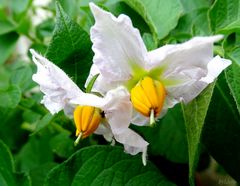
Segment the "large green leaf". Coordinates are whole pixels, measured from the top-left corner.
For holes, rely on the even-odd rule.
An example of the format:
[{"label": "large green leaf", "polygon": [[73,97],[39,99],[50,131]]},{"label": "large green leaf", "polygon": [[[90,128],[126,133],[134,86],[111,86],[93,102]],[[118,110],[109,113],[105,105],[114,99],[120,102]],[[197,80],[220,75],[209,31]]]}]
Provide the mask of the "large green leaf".
[{"label": "large green leaf", "polygon": [[134,129],[138,131],[149,143],[149,153],[156,156],[156,155],[160,155],[165,157],[173,162],[180,163],[188,163],[188,154],[186,134],[183,116],[182,110],[180,105],[178,105],[173,108],[174,109],[170,109],[166,115],[156,123],[156,125],[152,127],[147,126],[139,127],[135,127],[134,125]]},{"label": "large green leaf", "polygon": [[30,170],[29,174],[31,179],[32,185],[33,186],[43,186],[45,178],[52,168],[53,168],[57,165],[59,164],[51,162],[50,163],[46,163],[39,166],[31,170]]},{"label": "large green leaf", "polygon": [[189,39],[192,37],[196,35],[210,35],[211,32],[208,19],[208,10],[207,8],[203,8],[201,9],[197,9],[190,12],[181,17],[177,26],[171,33],[171,35],[179,41],[186,41],[184,40]]},{"label": "large green leaf", "polygon": [[156,35],[158,39],[161,39],[168,35],[171,30],[177,26],[178,20],[183,12],[183,10],[181,4],[179,0],[167,0],[169,1],[161,0],[131,0],[133,1],[122,0],[126,3],[140,14],[149,26],[152,32],[152,33]]},{"label": "large green leaf", "polygon": [[46,179],[45,186],[60,185],[70,185],[75,186],[84,185],[88,186],[89,185],[159,185],[166,186],[175,184],[168,181],[158,170],[151,162],[147,162],[147,166],[143,166],[141,159],[139,155],[133,156],[124,153],[122,148],[118,147],[104,146],[90,146],[92,147],[83,148],[77,152],[66,161],[52,170]]},{"label": "large green leaf", "polygon": [[231,94],[225,79],[224,74],[222,74],[217,81],[209,108],[206,119],[202,134],[202,142],[213,157],[213,158],[217,160],[230,175],[239,182],[240,180],[239,168],[240,166],[240,150],[239,146],[240,142],[240,116],[234,102],[234,100]]},{"label": "large green leaf", "polygon": [[21,97],[21,92],[18,86],[14,85],[10,85],[7,90],[0,90],[0,107],[11,108],[13,108],[17,106],[20,101]]},{"label": "large green leaf", "polygon": [[60,3],[62,7],[68,15],[72,18],[76,18],[78,12],[79,6],[78,7],[79,2],[75,0],[59,0],[58,2]]},{"label": "large green leaf", "polygon": [[49,143],[50,138],[51,140],[51,136],[46,134],[41,136],[35,135],[31,136],[28,141],[23,147],[19,153],[16,159],[17,159],[17,164],[20,171],[28,171],[36,168],[41,165],[45,163],[53,162],[53,153],[51,149]]},{"label": "large green leaf", "polygon": [[61,68],[82,88],[84,87],[84,84],[90,68],[92,61],[93,54],[91,48],[91,42],[87,33],[64,12],[59,3],[56,4],[57,14],[57,19],[56,24],[51,42],[48,48],[46,55],[47,58],[56,64]]},{"label": "large green leaf", "polygon": [[210,5],[209,1],[205,0],[180,0],[183,6],[184,12],[187,13],[198,9],[205,8],[209,7],[209,3]]},{"label": "large green leaf", "polygon": [[214,83],[210,85],[200,94],[200,95],[188,104],[187,105],[183,105],[183,108],[185,123],[187,134],[188,143],[189,159],[189,180],[191,185],[194,185],[194,177],[196,168],[200,153],[200,141],[202,130],[207,112],[208,108],[212,95],[213,89],[215,84]]},{"label": "large green leaf", "polygon": [[216,0],[210,12],[211,26],[213,31],[217,33],[229,33],[240,30],[240,4],[239,0]]},{"label": "large green leaf", "polygon": [[[226,76],[229,87],[237,105],[237,107],[240,114],[240,65],[238,65],[233,59],[232,64],[226,71]],[[240,50],[238,50],[238,54],[240,55]]]},{"label": "large green leaf", "polygon": [[30,182],[29,177],[23,174],[18,173],[14,173],[15,170],[13,162],[13,158],[7,146],[0,140],[0,185],[3,186],[30,186]]},{"label": "large green leaf", "polygon": [[240,50],[239,45],[240,47],[240,43],[238,40],[240,36],[240,34],[239,34],[234,35],[233,33],[234,38],[232,39],[234,39],[233,43],[229,42],[230,39],[231,41],[231,36],[226,39],[224,43],[224,47],[226,52],[225,55],[227,57],[231,59],[232,61],[232,65],[228,67],[226,71],[225,72],[227,82],[235,101],[239,112],[240,114]]},{"label": "large green leaf", "polygon": [[0,64],[3,64],[8,58],[12,53],[14,51],[16,43],[18,39],[18,34],[14,33],[16,32],[12,32],[7,34],[1,35],[0,36],[0,54],[1,58],[0,59]]}]

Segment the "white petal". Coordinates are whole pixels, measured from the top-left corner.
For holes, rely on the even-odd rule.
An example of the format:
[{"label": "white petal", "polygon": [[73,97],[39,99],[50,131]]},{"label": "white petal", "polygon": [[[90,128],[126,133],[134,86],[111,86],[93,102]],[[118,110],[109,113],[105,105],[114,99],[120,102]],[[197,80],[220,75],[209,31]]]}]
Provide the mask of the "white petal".
[{"label": "white petal", "polygon": [[224,60],[218,60],[218,67],[212,65],[213,55],[213,43],[223,38],[219,35],[208,37],[196,37],[182,44],[171,45],[167,45],[156,50],[149,52],[150,64],[149,69],[156,67],[165,69],[159,78],[164,82],[170,80],[176,83],[170,84],[165,84],[167,92],[167,96],[169,97],[169,102],[170,104],[172,99],[172,105],[173,105],[180,101],[188,102],[195,98],[205,87],[217,77],[221,71],[230,64]]},{"label": "white petal", "polygon": [[57,113],[58,112],[64,108],[66,104],[64,102],[58,101],[52,101],[50,96],[48,96],[44,95],[42,100],[41,103],[44,104],[47,109],[53,114]]},{"label": "white petal", "polygon": [[73,81],[58,67],[49,61],[48,60],[31,49],[30,51],[32,54],[33,60],[37,67],[37,72],[33,75],[32,79],[40,85],[40,90],[45,94],[43,98],[42,102],[46,107],[52,114],[56,113],[63,109],[69,104],[88,105],[93,106],[100,107],[104,105],[104,100],[94,95],[83,93]]},{"label": "white petal", "polygon": [[125,15],[121,15],[117,18],[110,13],[103,10],[94,4],[90,2],[90,7],[92,12],[95,19],[95,25],[91,29],[90,33],[93,44],[92,48],[95,54],[93,61],[97,66],[103,76],[110,82],[127,80],[131,78],[132,70],[131,66],[140,66],[144,68],[147,61],[147,51],[139,32],[139,30],[135,29],[132,25],[132,23],[129,17]]},{"label": "white petal", "polygon": [[126,152],[132,155],[136,155],[137,153],[142,152],[142,160],[144,165],[146,165],[146,160],[147,150],[148,142],[145,141],[142,137],[132,130],[128,128],[126,128],[122,133],[114,135],[114,136],[116,140],[117,141],[123,144]]},{"label": "white petal", "polygon": [[138,126],[142,126],[149,125],[150,119],[149,117],[146,117],[134,109],[133,115],[131,121],[131,123]]},{"label": "white petal", "polygon": [[73,113],[75,109],[76,106],[71,104],[67,104],[64,108],[64,114],[68,117],[72,119],[73,119]]},{"label": "white petal", "polygon": [[104,137],[108,142],[112,142],[114,139],[113,140],[113,135],[110,127],[109,124],[105,123],[101,123],[98,127],[94,133],[99,135],[103,135]]},{"label": "white petal", "polygon": [[208,83],[208,84],[213,82],[218,75],[226,68],[230,65],[231,65],[231,61],[226,59],[224,59],[218,56],[217,55],[214,59],[209,62],[207,68],[208,68],[208,72],[207,76],[200,79],[200,81],[202,81]]},{"label": "white petal", "polygon": [[119,87],[116,89],[112,90],[107,93],[104,99],[106,104],[101,108],[104,110],[105,116],[109,124],[114,135],[120,133],[127,128],[130,124],[131,119],[132,115],[132,105],[130,101],[130,96],[127,90],[123,87]]},{"label": "white petal", "polygon": [[[181,101],[181,100],[186,103],[190,102],[193,99],[199,95],[208,85],[209,84],[213,82],[221,72],[231,64],[231,61],[226,59],[221,58],[217,56],[211,60],[208,64],[207,66],[208,70],[207,75],[199,78],[197,74],[192,73],[195,69],[189,69],[189,75],[192,79],[184,84],[173,87],[167,87],[168,95],[169,96],[176,99],[177,100]],[[190,75],[191,72],[191,76]]]},{"label": "white petal", "polygon": [[150,63],[148,69],[161,66],[165,68],[164,75],[164,76],[168,76],[168,75],[173,73],[173,72],[177,74],[179,72],[183,69],[194,67],[198,67],[207,71],[207,65],[209,61],[213,58],[213,43],[218,41],[222,39],[222,35],[215,35],[217,36],[205,37],[195,37],[192,39],[182,44],[166,45],[150,52],[149,51],[148,55],[150,59]]},{"label": "white petal", "polygon": [[192,80],[187,82],[184,84],[178,84],[180,85],[166,87],[167,93],[168,98],[169,96],[169,100],[173,100],[173,104],[175,104],[178,102],[184,101],[182,102],[187,103],[189,102],[196,97],[206,88],[208,84],[204,82],[202,82],[197,79],[192,79]]}]

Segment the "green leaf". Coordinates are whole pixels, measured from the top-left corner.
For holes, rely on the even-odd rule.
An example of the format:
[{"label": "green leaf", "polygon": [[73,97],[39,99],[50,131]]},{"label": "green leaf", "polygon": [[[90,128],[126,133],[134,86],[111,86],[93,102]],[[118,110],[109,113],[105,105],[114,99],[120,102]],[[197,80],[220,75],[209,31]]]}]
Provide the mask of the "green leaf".
[{"label": "green leaf", "polygon": [[48,18],[50,19],[45,20],[36,27],[36,36],[40,39],[44,41],[45,40],[49,38],[51,38],[53,30],[54,30],[54,20],[52,18]]},{"label": "green leaf", "polygon": [[1,58],[0,59],[0,64],[3,64],[8,58],[12,53],[15,48],[16,43],[18,39],[18,34],[14,33],[16,32],[12,32],[7,34],[1,35],[0,36],[0,54]]},{"label": "green leaf", "polygon": [[[0,107],[0,129],[1,127],[0,134],[0,139],[4,141],[4,143],[8,145],[11,150],[15,150],[15,151],[19,150],[20,146],[24,143],[23,136],[27,135],[26,134],[26,132],[20,127],[22,122],[23,122],[22,115],[22,111],[19,109],[14,109],[4,108]],[[13,134],[14,132],[14,136]]]},{"label": "green leaf", "polygon": [[205,146],[212,156],[236,181],[240,182],[239,166],[240,164],[240,150],[239,146],[240,142],[240,116],[236,107],[225,78],[224,74],[220,75],[216,84],[212,98],[212,100],[210,104],[202,134],[202,141]]},{"label": "green leaf", "polygon": [[35,134],[44,128],[49,124],[51,124],[49,123],[53,120],[54,116],[50,113],[47,114],[38,122],[35,130],[33,134],[34,135]]},{"label": "green leaf", "polygon": [[105,146],[93,146],[85,148],[78,151],[66,161],[52,170],[46,179],[45,186],[56,185],[70,185],[74,186],[81,185],[124,185],[164,185],[162,186],[174,185],[166,179],[152,163],[148,162],[147,166],[143,166],[140,156],[132,156],[124,153],[122,148],[117,147]]},{"label": "green leaf", "polygon": [[34,123],[40,119],[41,118],[41,114],[38,113],[33,111],[30,109],[26,110],[23,112],[23,113],[22,117],[25,122],[30,123]]},{"label": "green leaf", "polygon": [[10,73],[6,70],[5,66],[1,65],[0,66],[0,90],[3,90],[8,88],[9,86]]},{"label": "green leaf", "polygon": [[30,137],[30,138],[26,144],[23,147],[19,153],[16,159],[17,159],[17,164],[21,172],[22,171],[28,171],[36,168],[44,163],[53,162],[53,154],[50,147],[49,142],[49,141],[51,137],[52,136],[44,134],[46,135],[39,136],[35,135]]},{"label": "green leaf", "polygon": [[91,42],[88,35],[79,25],[69,18],[69,17],[63,10],[59,4],[57,3],[56,7],[57,11],[57,18],[56,25],[54,31],[53,37],[50,44],[46,54],[46,57],[57,65],[61,68],[82,88],[84,87],[84,84],[89,72],[90,67],[92,63],[92,59],[93,55],[91,48]]},{"label": "green leaf", "polygon": [[26,13],[32,2],[32,0],[22,0],[20,1],[10,1],[9,5],[10,5],[9,7],[14,15],[15,20],[17,21],[21,20],[21,19]]},{"label": "green leaf", "polygon": [[6,34],[10,32],[14,31],[14,30],[16,27],[16,25],[10,21],[6,19],[7,20],[0,20],[0,26],[1,24],[0,31],[0,35]]},{"label": "green leaf", "polygon": [[197,9],[190,12],[186,14],[182,17],[179,20],[179,22],[177,26],[171,33],[171,37],[169,38],[176,38],[178,42],[179,41],[182,42],[192,38],[193,36],[198,35],[206,36],[211,34],[211,32],[208,19],[208,10],[207,8],[203,8],[201,9]]},{"label": "green leaf", "polygon": [[13,159],[10,151],[6,145],[0,140],[0,155],[1,153],[0,158],[0,166],[1,170],[3,170],[10,171],[10,172],[14,170],[13,163]]},{"label": "green leaf", "polygon": [[240,114],[240,47],[239,49],[240,44],[237,40],[240,36],[240,34],[236,34],[238,35],[235,35],[233,43],[228,43],[231,38],[231,36],[226,39],[224,43],[225,53],[225,55],[226,57],[231,59],[232,61],[232,65],[229,66],[225,71],[226,78],[227,82],[237,106],[239,112]]},{"label": "green leaf", "polygon": [[30,186],[30,182],[29,177],[23,174],[18,173],[14,173],[14,164],[12,155],[7,146],[0,140],[0,185],[3,186]]},{"label": "green leaf", "polygon": [[53,168],[57,165],[59,164],[51,162],[50,163],[46,163],[35,168],[31,170],[30,171],[29,173],[32,183],[33,186],[43,186],[45,178],[52,168]]},{"label": "green leaf", "polygon": [[210,5],[209,1],[205,0],[180,0],[183,7],[185,13],[187,13],[191,12],[195,10],[209,7],[209,3]]},{"label": "green leaf", "polygon": [[176,105],[173,109],[169,109],[168,113],[161,119],[157,122],[155,126],[151,127],[147,126],[139,127],[133,126],[134,129],[143,136],[145,140],[149,142],[149,154],[156,155],[160,155],[165,157],[173,162],[180,163],[188,163],[188,154],[186,134],[183,116],[182,110],[180,105]]},{"label": "green leaf", "polygon": [[183,105],[183,110],[187,134],[189,159],[189,180],[191,185],[194,185],[194,177],[197,164],[199,158],[200,150],[200,141],[202,130],[207,112],[208,108],[212,95],[213,90],[215,83],[214,83],[210,85],[209,85],[200,95],[188,104],[187,105]]},{"label": "green leaf", "polygon": [[[232,65],[225,71],[227,81],[232,94],[234,98],[237,105],[238,111],[240,114],[240,65],[239,65],[234,61],[232,61]],[[238,52],[239,56],[240,54],[240,49]]]},{"label": "green leaf", "polygon": [[14,85],[10,85],[8,89],[6,90],[0,90],[0,107],[11,108],[15,108],[18,104],[20,102],[21,96],[21,91],[18,86]]},{"label": "green leaf", "polygon": [[239,0],[216,0],[209,14],[210,15],[211,23],[212,30],[216,33],[225,33],[227,34],[235,31],[239,31],[240,29],[240,4]]},{"label": "green leaf", "polygon": [[59,2],[61,6],[64,10],[71,18],[75,18],[77,15],[79,7],[78,6],[78,1],[74,0],[66,0],[68,1],[64,0],[60,0],[57,2]]},{"label": "green leaf", "polygon": [[27,90],[30,86],[32,83],[32,73],[33,73],[31,68],[28,64],[28,66],[22,66],[19,68],[18,68],[12,72],[11,83],[14,84],[18,85],[21,89],[23,91]]},{"label": "green leaf", "polygon": [[153,50],[157,48],[157,45],[154,41],[154,39],[152,35],[148,33],[144,33],[143,36],[143,40],[148,51],[149,51]]},{"label": "green leaf", "polygon": [[183,11],[181,4],[179,0],[167,0],[169,1],[161,0],[134,0],[130,1],[124,0],[123,1],[140,14],[149,26],[153,34],[159,39],[161,39],[168,35],[170,31],[176,27],[179,19]]},{"label": "green leaf", "polygon": [[70,138],[70,135],[68,133],[62,132],[52,138],[50,142],[50,145],[54,153],[58,155],[59,157],[64,158],[68,158],[72,153],[73,155],[74,149],[74,140]]}]

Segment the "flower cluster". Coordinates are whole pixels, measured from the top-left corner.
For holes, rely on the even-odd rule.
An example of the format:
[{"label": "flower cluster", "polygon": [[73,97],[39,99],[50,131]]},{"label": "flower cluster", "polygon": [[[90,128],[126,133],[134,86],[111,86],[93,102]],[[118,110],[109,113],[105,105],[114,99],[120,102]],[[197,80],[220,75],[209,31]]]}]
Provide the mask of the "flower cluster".
[{"label": "flower cluster", "polygon": [[134,155],[142,151],[142,156],[143,164],[146,164],[146,156],[148,143],[139,135],[134,131],[129,128],[130,123],[137,125],[153,125],[156,119],[161,117],[171,108],[176,104],[180,102],[187,103],[199,95],[201,91],[207,87],[231,62],[218,56],[213,57],[213,43],[222,39],[221,35],[206,37],[196,37],[182,44],[166,45],[155,50],[148,52],[145,46],[138,29],[134,28],[129,17],[125,15],[121,15],[117,17],[108,12],[103,10],[91,2],[90,7],[96,23],[91,28],[90,34],[93,45],[92,49],[94,52],[93,64],[87,80],[86,85],[95,77],[97,78],[91,90],[102,95],[101,97],[90,93],[84,93],[61,69],[45,58],[34,51],[30,50],[33,56],[33,60],[37,67],[37,72],[33,76],[33,80],[40,85],[40,89],[44,94],[42,102],[49,111],[54,114],[62,110],[75,120],[77,141],[94,133],[102,135],[109,141],[122,143],[126,152]]}]

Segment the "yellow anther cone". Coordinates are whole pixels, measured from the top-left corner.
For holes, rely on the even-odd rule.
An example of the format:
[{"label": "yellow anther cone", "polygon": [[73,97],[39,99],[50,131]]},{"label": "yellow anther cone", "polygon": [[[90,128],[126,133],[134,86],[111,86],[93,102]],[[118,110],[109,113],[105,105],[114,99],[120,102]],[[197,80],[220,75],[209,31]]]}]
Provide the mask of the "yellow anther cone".
[{"label": "yellow anther cone", "polygon": [[164,86],[160,81],[154,80],[150,77],[146,76],[136,84],[136,86],[131,89],[131,100],[133,105],[135,109],[145,116],[149,117],[154,114],[154,118],[155,117],[161,112],[164,102],[166,94],[166,92]]},{"label": "yellow anther cone", "polygon": [[74,120],[76,127],[76,136],[78,136],[76,143],[78,143],[80,139],[80,138],[84,138],[90,135],[91,134],[96,130],[100,123],[102,117],[101,116],[100,109],[90,106],[77,106],[74,111]]}]

